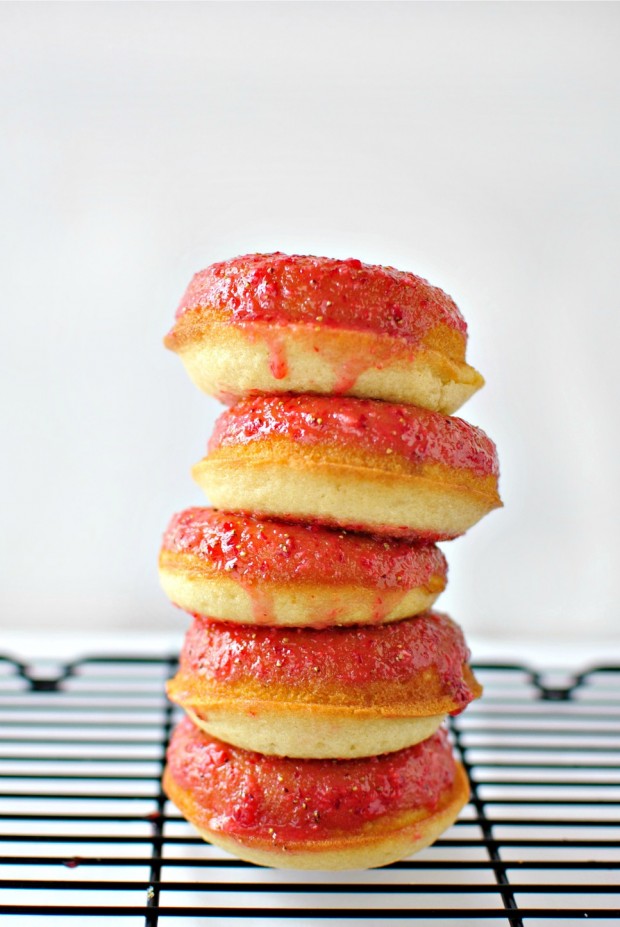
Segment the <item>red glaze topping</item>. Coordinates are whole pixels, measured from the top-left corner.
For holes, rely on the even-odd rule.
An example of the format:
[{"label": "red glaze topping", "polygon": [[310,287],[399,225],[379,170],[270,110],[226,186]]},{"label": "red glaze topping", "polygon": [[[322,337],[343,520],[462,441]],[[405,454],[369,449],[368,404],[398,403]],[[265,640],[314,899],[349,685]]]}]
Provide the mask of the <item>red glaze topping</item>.
[{"label": "red glaze topping", "polygon": [[247,515],[226,513],[209,508],[195,507],[174,515],[163,538],[163,549],[175,553],[190,553],[203,559],[213,568],[245,582],[253,581],[346,584],[383,589],[399,589],[406,590],[424,585],[434,576],[446,577],[447,569],[445,557],[436,546],[383,539],[303,524],[289,524]]},{"label": "red glaze topping", "polygon": [[189,311],[206,308],[229,312],[234,323],[263,322],[276,324],[301,323],[367,330],[389,335],[413,343],[419,342],[427,332],[439,325],[444,325],[466,337],[466,324],[452,299],[441,290],[414,274],[376,265],[364,264],[357,259],[339,260],[310,256],[291,256],[276,253],[248,255],[214,264],[194,276],[176,312],[177,318]]},{"label": "red glaze topping", "polygon": [[444,614],[428,612],[416,617],[378,626],[315,629],[309,628],[276,628],[244,626],[196,617],[186,636],[180,660],[180,673],[190,679],[200,678],[223,683],[254,681],[266,686],[284,686],[294,689],[331,687],[353,689],[379,683],[405,683],[431,669],[435,670],[442,682],[442,689],[460,712],[475,696],[463,677],[463,665],[468,662],[470,655],[460,627]]},{"label": "red glaze topping", "polygon": [[232,835],[262,837],[279,844],[289,841],[325,838],[339,832],[347,833],[383,816],[414,810],[434,811],[454,782],[455,763],[445,731],[441,730],[425,741],[413,747],[377,757],[348,760],[303,760],[266,756],[227,745],[202,732],[186,719],[175,729],[168,752],[168,771],[177,786],[190,792],[202,815],[197,824]]},{"label": "red glaze topping", "polygon": [[218,419],[208,445],[209,452],[225,446],[243,445],[269,437],[285,437],[298,443],[313,445],[329,445],[335,442],[344,447],[351,446],[379,455],[395,454],[415,464],[436,463],[457,469],[467,469],[483,476],[499,474],[499,467],[495,445],[482,430],[460,419],[408,405],[401,405],[373,400],[337,396],[285,395],[248,397],[224,412]]}]

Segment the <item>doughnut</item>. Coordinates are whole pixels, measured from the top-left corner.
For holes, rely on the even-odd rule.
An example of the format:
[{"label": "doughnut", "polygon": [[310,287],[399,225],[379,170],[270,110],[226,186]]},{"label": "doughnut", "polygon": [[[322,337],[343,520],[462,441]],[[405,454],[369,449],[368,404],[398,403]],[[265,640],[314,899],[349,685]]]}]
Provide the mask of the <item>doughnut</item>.
[{"label": "doughnut", "polygon": [[196,618],[186,636],[177,674],[168,684],[168,697],[183,707],[199,728],[233,745],[262,754],[311,758],[338,758],[361,757],[399,750],[429,737],[438,728],[448,713],[458,714],[482,692],[467,663],[470,655],[460,628],[445,615],[429,612],[412,618],[377,626],[313,629],[251,627]]},{"label": "doughnut", "polygon": [[194,276],[177,309],[174,327],[164,340],[165,346],[179,354],[191,379],[200,389],[228,402],[249,393],[285,392],[343,394],[409,403],[449,414],[457,410],[485,381],[465,360],[467,329],[459,310],[449,296],[420,277],[388,267],[364,264],[354,259],[345,260],[277,254],[251,254],[212,265]]},{"label": "doughnut", "polygon": [[429,541],[450,539],[460,535],[501,502],[498,493],[498,464],[495,446],[481,430],[459,419],[415,407],[357,398],[289,395],[247,397],[225,411],[217,420],[205,458],[193,467],[193,476],[217,509],[245,511],[286,520],[305,520],[369,533],[416,537]]},{"label": "doughnut", "polygon": [[469,796],[468,780],[461,765],[455,761],[445,731],[441,730],[414,747],[386,755],[354,760],[325,760],[270,757],[230,746],[199,731],[186,717],[174,731],[168,751],[163,783],[166,794],[204,839],[248,861],[272,867],[292,869],[350,869],[383,866],[426,847],[454,822]]},{"label": "doughnut", "polygon": [[436,546],[337,531],[315,525],[293,524],[195,507],[174,515],[165,533],[159,560],[160,581],[172,602],[188,612],[225,621],[299,627],[377,623],[397,620],[422,612],[431,606],[446,584],[447,564],[444,556]]}]

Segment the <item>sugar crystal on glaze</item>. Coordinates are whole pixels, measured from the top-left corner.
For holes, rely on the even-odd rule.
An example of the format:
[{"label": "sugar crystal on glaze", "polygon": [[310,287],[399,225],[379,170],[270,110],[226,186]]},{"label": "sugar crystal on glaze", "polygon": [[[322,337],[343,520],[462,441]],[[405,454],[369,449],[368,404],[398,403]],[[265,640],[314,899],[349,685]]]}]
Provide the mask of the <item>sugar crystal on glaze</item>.
[{"label": "sugar crystal on glaze", "polygon": [[225,411],[218,419],[208,445],[209,452],[229,446],[242,445],[272,437],[284,436],[295,441],[311,445],[337,443],[344,447],[351,445],[379,455],[394,453],[414,463],[426,461],[468,470],[483,476],[499,474],[499,466],[495,446],[482,430],[460,419],[415,407],[358,398],[301,395],[247,397]]}]

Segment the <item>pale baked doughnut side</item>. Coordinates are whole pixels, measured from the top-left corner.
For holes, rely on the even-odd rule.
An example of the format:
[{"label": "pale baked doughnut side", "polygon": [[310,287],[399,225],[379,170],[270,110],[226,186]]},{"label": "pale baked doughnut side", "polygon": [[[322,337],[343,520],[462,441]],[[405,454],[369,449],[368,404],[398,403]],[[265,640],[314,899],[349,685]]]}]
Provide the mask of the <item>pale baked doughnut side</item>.
[{"label": "pale baked doughnut side", "polygon": [[433,735],[445,720],[446,714],[423,717],[396,718],[374,716],[367,710],[330,709],[326,706],[320,706],[280,705],[274,710],[248,702],[247,706],[221,707],[202,709],[186,708],[186,713],[195,725],[207,733],[232,745],[266,755],[319,759],[332,758],[345,759],[374,756],[397,751],[418,743]]},{"label": "pale baked doughnut side", "polygon": [[453,539],[463,534],[500,503],[494,490],[477,492],[468,486],[451,485],[441,473],[438,480],[406,474],[396,478],[390,473],[376,467],[354,467],[346,463],[345,453],[341,464],[313,462],[309,454],[297,453],[291,445],[290,453],[280,454],[273,463],[253,461],[251,451],[230,451],[223,455],[213,454],[193,467],[194,478],[211,502],[222,509],[236,509],[284,519],[314,521],[320,524],[396,537],[406,537],[436,541]]},{"label": "pale baked doughnut side", "polygon": [[319,331],[314,327],[291,322],[288,326],[267,326],[262,323],[235,325],[206,317],[201,328],[201,336],[175,341],[174,349],[179,355],[192,382],[202,391],[226,402],[254,393],[309,393],[350,395],[411,404],[448,414],[455,412],[484,384],[484,380],[474,368],[422,343],[415,350],[388,336],[359,331],[323,328]]},{"label": "pale baked doughnut side", "polygon": [[187,613],[248,625],[263,624],[281,627],[321,627],[371,624],[392,622],[418,614],[432,607],[445,585],[445,580],[439,576],[426,586],[403,593],[391,590],[379,591],[361,587],[308,584],[296,586],[263,581],[245,587],[237,581],[219,574],[208,576],[175,563],[170,565],[166,556],[161,555],[159,572],[161,585],[171,602]]}]

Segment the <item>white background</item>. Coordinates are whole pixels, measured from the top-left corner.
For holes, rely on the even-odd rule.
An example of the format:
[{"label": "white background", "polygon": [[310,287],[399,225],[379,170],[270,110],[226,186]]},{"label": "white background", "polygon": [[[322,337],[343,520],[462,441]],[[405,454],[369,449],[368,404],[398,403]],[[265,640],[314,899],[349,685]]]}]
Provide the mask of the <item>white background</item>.
[{"label": "white background", "polygon": [[9,4],[0,4],[1,337],[0,341],[1,621],[6,630],[168,630],[185,624],[157,587],[156,560],[161,534],[171,512],[202,501],[188,468],[202,456],[218,406],[198,393],[161,341],[192,272],[214,261],[256,249],[355,257],[418,272],[453,295],[470,325],[469,359],[486,377],[488,386],[461,411],[499,444],[505,506],[445,549],[451,566],[449,589],[439,602],[472,634],[484,638],[599,641],[620,639],[617,587],[619,556],[618,312],[620,7],[616,4],[392,3]]}]

